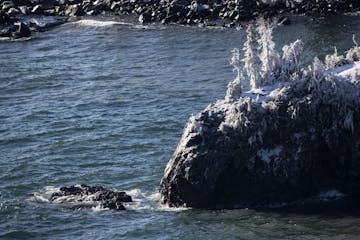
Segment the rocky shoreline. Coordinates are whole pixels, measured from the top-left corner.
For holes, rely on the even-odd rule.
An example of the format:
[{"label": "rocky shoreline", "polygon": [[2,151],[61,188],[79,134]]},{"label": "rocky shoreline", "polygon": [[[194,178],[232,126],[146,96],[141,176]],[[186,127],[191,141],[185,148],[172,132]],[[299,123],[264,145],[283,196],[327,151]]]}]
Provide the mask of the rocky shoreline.
[{"label": "rocky shoreline", "polygon": [[[144,23],[158,22],[164,24],[174,23],[178,24],[203,25],[208,26],[219,25],[225,27],[232,27],[236,26],[241,22],[253,19],[261,15],[266,17],[281,16],[288,14],[318,14],[322,15],[337,14],[360,11],[360,1],[356,0],[348,0],[334,1],[330,0],[308,1],[304,0],[303,2],[284,0],[273,1],[257,0],[149,0],[87,0],[85,1],[75,0],[0,0],[0,37],[15,38],[31,37],[31,32],[38,31],[43,31],[65,22],[72,17],[92,16],[108,14],[121,15],[135,15],[140,23]],[[21,16],[34,16],[64,16],[54,23],[39,25],[33,22],[28,22],[21,20]],[[289,20],[285,18],[281,18],[282,24],[290,24]]]}]

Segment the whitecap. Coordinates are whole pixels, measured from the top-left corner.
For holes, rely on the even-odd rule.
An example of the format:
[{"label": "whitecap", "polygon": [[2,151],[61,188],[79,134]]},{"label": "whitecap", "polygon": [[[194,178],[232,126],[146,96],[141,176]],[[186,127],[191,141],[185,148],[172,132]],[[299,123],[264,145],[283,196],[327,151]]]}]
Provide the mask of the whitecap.
[{"label": "whitecap", "polygon": [[49,203],[51,198],[52,194],[60,190],[59,189],[59,188],[52,186],[46,186],[44,189],[38,192],[33,193],[33,196],[28,200],[32,201],[45,203]]},{"label": "whitecap", "polygon": [[83,19],[72,23],[75,24],[83,26],[100,27],[104,27],[118,25],[131,25],[133,24],[124,22],[116,21],[105,21],[89,19]]},{"label": "whitecap", "polygon": [[162,198],[161,194],[157,191],[156,190],[152,192],[144,192],[139,189],[132,189],[127,191],[126,192],[133,198],[133,202],[128,203],[124,203],[125,207],[129,210],[162,211],[166,211],[177,212],[187,210],[191,209],[190,208],[184,207],[170,207],[167,205],[162,203]]}]

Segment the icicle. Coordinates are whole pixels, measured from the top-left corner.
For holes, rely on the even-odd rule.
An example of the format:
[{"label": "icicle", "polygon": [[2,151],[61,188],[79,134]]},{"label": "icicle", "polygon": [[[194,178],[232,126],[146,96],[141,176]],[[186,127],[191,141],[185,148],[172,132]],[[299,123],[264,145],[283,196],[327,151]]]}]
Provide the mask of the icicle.
[{"label": "icicle", "polygon": [[320,80],[324,78],[325,67],[323,63],[319,60],[320,59],[316,57],[314,58],[313,67],[313,78],[316,80]]},{"label": "icicle", "polygon": [[355,45],[355,47],[358,47],[358,43],[357,43],[355,38],[355,34],[353,34],[352,38],[353,42]]},{"label": "icicle", "polygon": [[230,64],[235,68],[232,70],[237,71],[237,76],[234,81],[230,82],[228,85],[227,89],[226,98],[225,96],[226,101],[231,101],[240,98],[242,92],[241,81],[243,78],[242,69],[242,65],[240,59],[240,54],[239,49],[235,48],[232,52],[232,57],[230,61]]},{"label": "icicle", "polygon": [[285,73],[285,78],[287,78],[293,74],[295,72],[299,71],[300,69],[300,58],[301,54],[303,51],[303,45],[302,41],[298,39],[293,43],[289,45],[285,45],[282,50],[283,50],[282,63],[282,71],[284,75]]},{"label": "icicle", "polygon": [[262,73],[262,79],[261,86],[273,84],[274,80],[278,78],[278,74],[280,70],[280,57],[275,48],[275,44],[272,39],[272,35],[273,29],[275,25],[274,23],[270,23],[269,20],[265,21],[265,19],[261,17],[258,21],[258,25],[257,30],[259,32],[260,36],[259,40],[259,44],[261,48],[261,54],[262,70],[261,75]]},{"label": "icicle", "polygon": [[250,79],[250,85],[252,89],[256,89],[259,85],[259,82],[261,82],[261,78],[262,64],[260,58],[260,48],[258,40],[260,37],[253,23],[252,23],[248,25],[247,32],[247,40],[244,45],[244,52],[245,50],[244,59],[245,67],[247,74],[247,75]]}]

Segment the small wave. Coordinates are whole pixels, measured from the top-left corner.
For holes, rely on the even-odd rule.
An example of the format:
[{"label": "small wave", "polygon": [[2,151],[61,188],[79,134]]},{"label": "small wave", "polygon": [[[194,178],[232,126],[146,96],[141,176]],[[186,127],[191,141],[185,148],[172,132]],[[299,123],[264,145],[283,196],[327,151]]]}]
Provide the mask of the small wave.
[{"label": "small wave", "polygon": [[53,194],[61,189],[53,186],[46,186],[42,191],[33,193],[33,196],[28,200],[43,203],[50,203],[50,199],[52,195]]},{"label": "small wave", "polygon": [[129,210],[140,210],[161,211],[166,211],[177,212],[187,210],[191,209],[190,208],[182,207],[170,207],[167,205],[161,203],[161,199],[162,197],[160,193],[156,191],[148,193],[144,192],[139,189],[133,189],[126,191],[132,197],[134,201],[131,203],[125,203],[126,208]]},{"label": "small wave", "polygon": [[124,22],[116,21],[104,21],[88,19],[84,19],[80,20],[73,23],[76,24],[83,26],[100,27],[104,27],[116,25],[132,25],[132,24]]},{"label": "small wave", "polygon": [[17,38],[16,39],[8,37],[0,37],[0,41],[12,41],[16,42],[23,41],[28,41],[32,39],[31,37]]}]

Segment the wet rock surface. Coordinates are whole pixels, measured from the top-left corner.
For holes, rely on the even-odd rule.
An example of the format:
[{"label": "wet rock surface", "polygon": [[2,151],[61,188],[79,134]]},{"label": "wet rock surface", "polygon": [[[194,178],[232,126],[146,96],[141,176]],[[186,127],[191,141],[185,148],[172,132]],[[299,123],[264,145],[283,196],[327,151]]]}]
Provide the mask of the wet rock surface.
[{"label": "wet rock surface", "polygon": [[[18,15],[36,15],[77,17],[84,16],[92,16],[101,14],[130,15],[128,14],[137,15],[139,23],[159,22],[165,24],[171,23],[184,24],[194,24],[202,26],[212,26],[217,25],[225,27],[233,27],[238,26],[241,21],[245,21],[253,19],[261,15],[267,17],[288,14],[295,14],[314,13],[323,15],[332,14],[339,14],[347,12],[354,12],[360,10],[360,1],[356,0],[346,0],[334,1],[330,0],[306,1],[301,2],[280,0],[275,3],[265,3],[268,1],[256,0],[252,1],[240,0],[123,0],[119,1],[115,0],[88,0],[84,1],[72,0],[51,0],[47,1],[39,0],[0,0],[0,29],[4,29],[16,22]],[[290,24],[290,21],[286,20],[282,24]]]},{"label": "wet rock surface", "polygon": [[50,202],[58,204],[61,204],[66,207],[74,209],[78,209],[96,207],[105,208],[113,210],[125,210],[124,203],[128,202],[132,202],[132,197],[126,194],[126,192],[113,191],[100,186],[76,185],[61,187],[58,191],[53,193],[50,198]]}]

